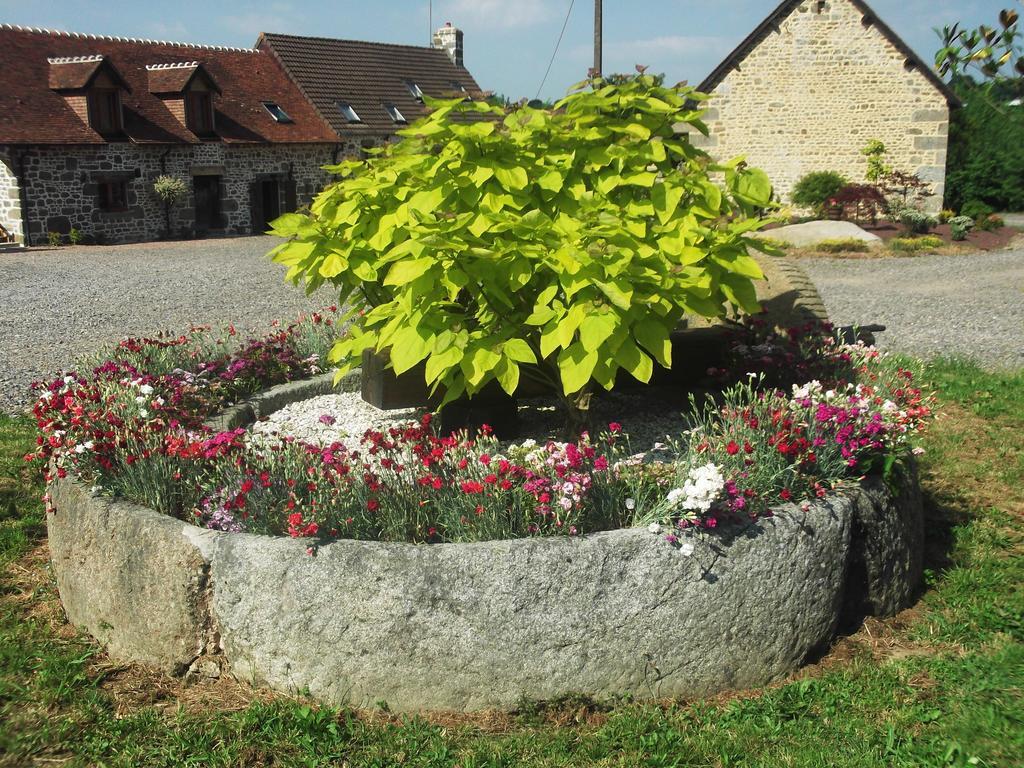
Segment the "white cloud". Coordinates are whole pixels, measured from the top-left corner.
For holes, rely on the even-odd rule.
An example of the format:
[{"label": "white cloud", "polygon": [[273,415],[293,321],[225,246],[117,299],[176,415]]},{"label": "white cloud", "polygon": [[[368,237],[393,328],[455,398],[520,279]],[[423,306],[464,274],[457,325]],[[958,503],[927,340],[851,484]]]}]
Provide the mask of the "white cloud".
[{"label": "white cloud", "polygon": [[434,10],[435,27],[438,22],[451,21],[455,26],[484,25],[488,27],[502,29],[532,26],[549,21],[564,13],[568,7],[568,0],[561,2],[554,0],[449,0],[438,5]]}]

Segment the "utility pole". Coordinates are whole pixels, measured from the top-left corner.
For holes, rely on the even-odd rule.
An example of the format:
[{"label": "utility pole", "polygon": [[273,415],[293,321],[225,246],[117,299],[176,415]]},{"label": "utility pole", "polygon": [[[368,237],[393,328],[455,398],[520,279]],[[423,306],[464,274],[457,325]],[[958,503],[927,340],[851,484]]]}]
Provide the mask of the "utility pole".
[{"label": "utility pole", "polygon": [[600,77],[602,73],[602,0],[595,0],[594,39],[594,54],[593,77]]}]

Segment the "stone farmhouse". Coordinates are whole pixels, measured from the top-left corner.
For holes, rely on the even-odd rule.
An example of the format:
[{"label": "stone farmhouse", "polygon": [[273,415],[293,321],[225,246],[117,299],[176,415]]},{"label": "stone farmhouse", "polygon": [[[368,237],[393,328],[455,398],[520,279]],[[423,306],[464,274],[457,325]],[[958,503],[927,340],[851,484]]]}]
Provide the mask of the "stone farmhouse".
[{"label": "stone farmhouse", "polygon": [[330,179],[323,167],[388,140],[399,128],[425,114],[424,95],[439,97],[462,93],[481,99],[480,88],[462,63],[462,32],[448,25],[437,32],[433,48],[263,33],[251,49],[98,36],[0,25],[0,70],[5,73],[0,102],[0,241],[44,244],[50,231],[67,235],[73,228],[94,241],[111,243],[152,240],[166,234],[165,210],[151,188],[156,177],[166,173],[187,181],[188,199],[174,209],[171,234],[190,236],[262,232],[270,220],[309,201]]},{"label": "stone farmhouse", "polygon": [[857,182],[863,181],[867,161],[860,151],[872,138],[882,140],[888,151],[887,160],[899,170],[916,173],[931,184],[934,194],[926,203],[935,212],[942,204],[950,110],[960,104],[948,85],[862,0],[784,0],[697,88],[713,95],[706,118],[710,137],[695,136],[695,141],[720,160],[744,154],[750,163],[767,171],[781,200],[787,203],[794,183],[810,171],[836,170]]}]

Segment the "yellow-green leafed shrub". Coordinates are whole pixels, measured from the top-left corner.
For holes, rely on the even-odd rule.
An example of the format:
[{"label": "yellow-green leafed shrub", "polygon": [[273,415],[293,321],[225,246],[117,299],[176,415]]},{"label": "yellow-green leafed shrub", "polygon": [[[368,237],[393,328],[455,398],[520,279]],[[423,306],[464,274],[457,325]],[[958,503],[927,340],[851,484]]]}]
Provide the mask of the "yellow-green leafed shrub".
[{"label": "yellow-green leafed shrub", "polygon": [[890,250],[898,252],[910,253],[919,252],[925,250],[931,250],[942,247],[945,243],[940,237],[932,235],[928,235],[920,237],[894,238],[887,243]]},{"label": "yellow-green leafed shrub", "polygon": [[672,127],[684,122],[705,133],[698,104],[706,98],[689,87],[664,88],[659,77],[640,76],[583,82],[550,110],[522,106],[511,111],[482,102],[427,99],[432,113],[399,133],[402,138],[361,161],[349,160],[330,169],[343,178],[316,197],[309,213],[286,214],[273,223],[274,233],[291,238],[271,253],[293,282],[305,281],[307,292],[332,283],[353,309],[350,330],[333,348],[331,358],[344,372],[359,364],[364,349],[387,353],[397,374],[425,362],[425,381],[448,401],[465,394],[473,395],[493,379],[511,394],[525,374],[559,391],[570,410],[586,408],[593,386],[611,389],[620,368],[648,382],[655,363],[671,366],[669,333],[686,313],[719,317],[731,306],[749,312],[758,310],[753,281],[764,277],[747,250],[773,192],[767,176],[737,160],[719,165]]},{"label": "yellow-green leafed shrub", "polygon": [[841,238],[824,240],[814,245],[813,250],[829,253],[866,252],[870,250],[870,244],[864,241],[854,238]]}]

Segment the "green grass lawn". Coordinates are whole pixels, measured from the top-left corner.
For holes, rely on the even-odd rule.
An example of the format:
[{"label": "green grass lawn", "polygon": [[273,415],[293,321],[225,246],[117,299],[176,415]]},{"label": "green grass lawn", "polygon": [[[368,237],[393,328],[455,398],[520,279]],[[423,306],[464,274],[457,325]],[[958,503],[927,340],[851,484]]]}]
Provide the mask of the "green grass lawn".
[{"label": "green grass lawn", "polygon": [[117,664],[64,623],[46,562],[44,521],[36,468],[21,460],[35,440],[30,421],[0,416],[0,766],[100,765],[105,766],[522,766],[1024,766],[1024,448],[1024,373],[992,374],[963,363],[943,362],[926,367],[926,376],[941,400],[940,413],[927,439],[922,473],[928,500],[927,588],[917,606],[891,621],[873,621],[838,642],[834,653],[784,685],[704,702],[596,705],[580,699],[527,707],[513,715],[489,714],[471,717],[397,718],[385,712],[336,711],[250,689],[226,680],[189,686],[136,667]]}]

